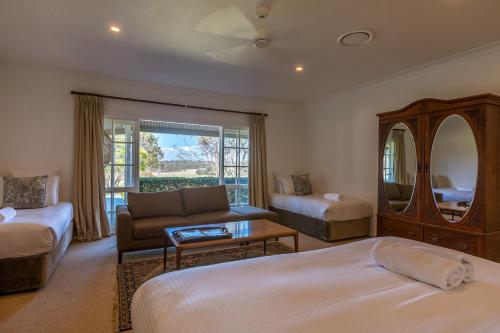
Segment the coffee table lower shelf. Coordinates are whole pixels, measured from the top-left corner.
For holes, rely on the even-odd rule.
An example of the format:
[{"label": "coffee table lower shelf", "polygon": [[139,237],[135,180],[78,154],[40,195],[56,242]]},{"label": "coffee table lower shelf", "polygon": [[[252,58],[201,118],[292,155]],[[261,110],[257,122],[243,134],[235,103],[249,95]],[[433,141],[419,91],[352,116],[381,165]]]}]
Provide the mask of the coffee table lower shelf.
[{"label": "coffee table lower shelf", "polygon": [[198,226],[192,226],[165,228],[164,231],[165,235],[164,258],[163,257],[164,270],[166,270],[167,251],[168,243],[171,242],[176,249],[176,270],[179,270],[181,266],[181,256],[183,250],[208,247],[217,246],[237,244],[243,245],[244,244],[248,245],[252,242],[262,241],[264,246],[264,254],[267,254],[267,240],[272,239],[278,240],[283,237],[294,237],[294,242],[295,252],[298,252],[298,231],[267,220],[261,219],[260,220],[242,221],[208,225],[204,225],[199,227],[215,226],[220,227],[226,227],[233,236],[232,238],[186,243],[179,243],[173,235],[175,231],[186,229],[196,228]]}]

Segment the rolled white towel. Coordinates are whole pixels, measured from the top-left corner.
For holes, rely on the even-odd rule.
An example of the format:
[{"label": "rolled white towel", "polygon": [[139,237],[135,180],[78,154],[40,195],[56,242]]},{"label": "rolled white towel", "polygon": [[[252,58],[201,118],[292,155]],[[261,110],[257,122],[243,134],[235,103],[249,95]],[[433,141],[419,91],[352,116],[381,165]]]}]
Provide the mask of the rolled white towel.
[{"label": "rolled white towel", "polygon": [[324,199],[332,201],[341,201],[345,200],[345,199],[344,195],[337,193],[325,193],[323,196]]},{"label": "rolled white towel", "polygon": [[413,246],[417,249],[435,255],[440,256],[444,258],[450,259],[460,263],[464,266],[465,272],[464,283],[469,283],[474,281],[474,266],[470,260],[464,255],[454,253],[445,249],[441,250],[441,249],[428,248],[430,247]]},{"label": "rolled white towel", "polygon": [[7,222],[13,219],[16,215],[16,211],[15,209],[10,207],[8,207],[0,209],[0,223],[5,222]]},{"label": "rolled white towel", "polygon": [[385,268],[391,271],[422,282],[438,287],[444,290],[449,290],[457,287],[464,281],[465,275],[465,266],[456,261],[426,252],[388,240],[381,240],[372,247],[371,256],[376,263]]}]

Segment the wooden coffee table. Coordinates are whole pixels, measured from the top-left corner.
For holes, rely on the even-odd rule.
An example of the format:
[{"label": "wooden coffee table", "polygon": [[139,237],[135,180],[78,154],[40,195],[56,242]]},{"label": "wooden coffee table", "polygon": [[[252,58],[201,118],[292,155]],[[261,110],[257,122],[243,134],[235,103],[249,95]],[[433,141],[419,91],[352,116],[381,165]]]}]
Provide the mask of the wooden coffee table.
[{"label": "wooden coffee table", "polygon": [[[295,252],[298,252],[298,231],[264,219],[257,220],[230,222],[217,224],[201,225],[198,226],[194,225],[189,226],[165,228],[164,231],[165,235],[164,258],[164,270],[166,270],[166,264],[168,240],[173,244],[176,249],[176,269],[179,270],[181,265],[181,254],[183,250],[215,246],[237,244],[248,244],[254,241],[263,241],[264,247],[264,254],[266,254],[266,244],[268,239],[278,239],[282,237],[294,237]],[[209,227],[207,226],[222,227],[226,227],[231,234],[232,232],[232,238],[187,243],[181,244],[172,235],[172,233],[179,230],[188,229],[199,227]]]},{"label": "wooden coffee table", "polygon": [[458,217],[458,219],[461,219],[467,212],[470,208],[470,207],[463,206],[459,206],[457,201],[450,201],[448,202],[439,202],[437,205],[442,214],[446,214],[451,215],[451,221],[455,222],[455,217]]}]

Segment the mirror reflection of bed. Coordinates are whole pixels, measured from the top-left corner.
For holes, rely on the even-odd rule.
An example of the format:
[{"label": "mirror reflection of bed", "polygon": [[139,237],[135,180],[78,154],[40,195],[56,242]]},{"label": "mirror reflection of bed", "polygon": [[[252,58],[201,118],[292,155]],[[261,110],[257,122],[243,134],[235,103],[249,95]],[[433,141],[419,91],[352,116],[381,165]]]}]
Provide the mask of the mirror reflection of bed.
[{"label": "mirror reflection of bed", "polygon": [[384,187],[386,196],[391,207],[398,212],[403,212],[409,205],[413,194],[416,175],[417,163],[416,149],[413,137],[411,132],[405,124],[400,122],[394,125],[388,133],[384,150],[383,165]]},{"label": "mirror reflection of bed", "polygon": [[477,179],[478,157],[476,142],[471,128],[467,122],[463,117],[456,115],[452,115],[445,119],[440,126],[437,132],[432,146],[430,167],[432,187],[436,204],[444,218],[450,221],[455,222],[461,219],[468,211],[472,203]]}]

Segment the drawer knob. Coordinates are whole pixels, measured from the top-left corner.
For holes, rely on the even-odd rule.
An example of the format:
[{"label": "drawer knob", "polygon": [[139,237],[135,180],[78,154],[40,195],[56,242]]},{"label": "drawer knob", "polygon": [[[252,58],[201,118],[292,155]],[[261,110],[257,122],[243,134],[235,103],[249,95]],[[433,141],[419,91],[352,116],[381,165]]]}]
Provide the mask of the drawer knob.
[{"label": "drawer knob", "polygon": [[467,250],[470,248],[468,244],[462,243],[458,243],[457,246],[458,249],[462,251]]},{"label": "drawer knob", "polygon": [[434,236],[430,236],[432,237],[429,237],[429,240],[434,243],[438,243],[439,242],[439,238]]}]

